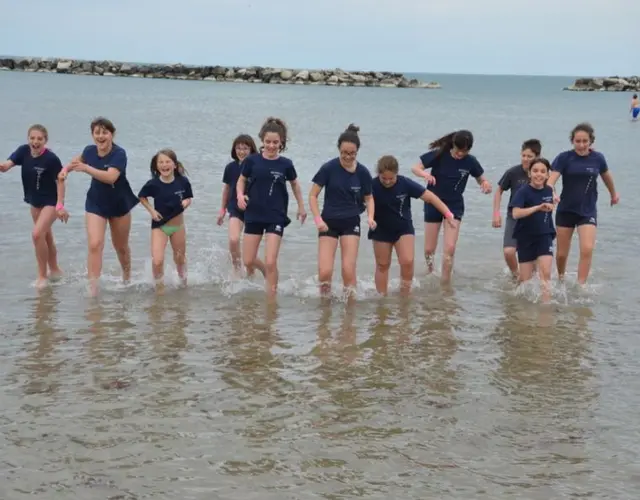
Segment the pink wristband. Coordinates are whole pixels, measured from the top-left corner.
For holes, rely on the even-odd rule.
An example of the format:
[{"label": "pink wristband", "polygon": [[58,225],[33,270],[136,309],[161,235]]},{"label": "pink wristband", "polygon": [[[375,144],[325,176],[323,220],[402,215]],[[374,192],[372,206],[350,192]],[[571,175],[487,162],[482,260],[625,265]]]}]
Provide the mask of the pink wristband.
[{"label": "pink wristband", "polygon": [[55,207],[57,211],[62,210],[64,209],[64,205],[61,203],[57,203],[56,207]]},{"label": "pink wristband", "polygon": [[449,212],[446,212],[444,216],[446,220],[447,219],[451,219],[455,217],[454,216],[452,212],[451,211],[447,211]]},{"label": "pink wristband", "polygon": [[501,216],[501,212],[499,211],[494,211],[494,216],[497,217]]},{"label": "pink wristband", "polygon": [[317,224],[323,221],[323,220],[320,216],[316,216],[315,218],[314,216],[314,223]]}]

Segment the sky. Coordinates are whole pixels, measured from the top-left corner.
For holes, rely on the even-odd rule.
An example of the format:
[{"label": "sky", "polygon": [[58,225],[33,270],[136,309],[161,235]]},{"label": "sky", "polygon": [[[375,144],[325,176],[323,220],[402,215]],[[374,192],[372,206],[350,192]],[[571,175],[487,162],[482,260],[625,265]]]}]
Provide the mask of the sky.
[{"label": "sky", "polygon": [[137,62],[235,66],[270,66],[284,68],[367,70],[430,73],[552,75],[575,76],[640,75],[640,0],[246,0],[109,0],[105,1],[71,0],[0,0],[0,11],[4,20],[0,33],[0,54],[9,55]]}]

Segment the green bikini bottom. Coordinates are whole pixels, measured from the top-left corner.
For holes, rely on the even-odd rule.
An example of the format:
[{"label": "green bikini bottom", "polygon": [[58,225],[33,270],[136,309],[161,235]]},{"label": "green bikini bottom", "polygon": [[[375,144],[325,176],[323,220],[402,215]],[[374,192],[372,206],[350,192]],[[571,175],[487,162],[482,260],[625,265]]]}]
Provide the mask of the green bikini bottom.
[{"label": "green bikini bottom", "polygon": [[183,225],[176,226],[164,225],[159,227],[164,233],[166,235],[169,237],[181,230],[183,227]]}]

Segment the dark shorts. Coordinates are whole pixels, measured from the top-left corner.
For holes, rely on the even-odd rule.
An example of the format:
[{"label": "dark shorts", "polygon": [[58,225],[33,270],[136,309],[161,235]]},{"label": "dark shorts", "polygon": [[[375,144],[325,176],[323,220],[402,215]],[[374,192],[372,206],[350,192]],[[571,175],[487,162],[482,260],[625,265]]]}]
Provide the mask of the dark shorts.
[{"label": "dark shorts", "polygon": [[330,237],[338,239],[343,236],[356,236],[360,237],[360,217],[358,216],[341,219],[324,219],[325,224],[329,227],[327,231],[319,232],[319,237]]},{"label": "dark shorts", "polygon": [[402,236],[409,235],[415,235],[415,231],[412,225],[410,227],[406,227],[402,229],[385,228],[379,226],[374,230],[369,230],[368,235],[368,239],[374,241],[395,244]]},{"label": "dark shorts", "polygon": [[125,216],[130,213],[133,208],[140,202],[135,196],[132,198],[127,197],[127,199],[120,202],[106,205],[97,204],[94,200],[87,198],[85,204],[85,211],[88,213],[94,214],[106,219],[116,218]]},{"label": "dark shorts", "polygon": [[560,227],[571,228],[575,228],[586,224],[597,226],[597,217],[585,217],[581,215],[575,213],[569,212],[556,212],[556,226]]},{"label": "dark shorts", "polygon": [[[424,211],[424,223],[443,223],[444,217],[432,204],[426,204]],[[455,210],[450,207],[451,212],[453,213],[456,220],[461,221],[464,213],[464,209],[455,209]]]},{"label": "dark shorts", "polygon": [[508,213],[505,222],[503,242],[503,248],[511,247],[516,249],[517,245],[517,242],[513,235],[515,227],[516,221],[510,213]]},{"label": "dark shorts", "polygon": [[284,232],[285,224],[266,223],[258,222],[246,222],[244,228],[244,233],[252,235],[275,234],[282,237]]},{"label": "dark shorts", "polygon": [[229,208],[227,209],[229,216],[229,218],[236,218],[243,222],[244,222],[244,218],[245,216],[244,211],[242,211],[236,208]]},{"label": "dark shorts", "polygon": [[524,263],[535,262],[539,256],[553,256],[553,245],[555,236],[550,234],[548,235],[543,235],[534,240],[528,241],[519,241],[517,247],[518,263]]}]

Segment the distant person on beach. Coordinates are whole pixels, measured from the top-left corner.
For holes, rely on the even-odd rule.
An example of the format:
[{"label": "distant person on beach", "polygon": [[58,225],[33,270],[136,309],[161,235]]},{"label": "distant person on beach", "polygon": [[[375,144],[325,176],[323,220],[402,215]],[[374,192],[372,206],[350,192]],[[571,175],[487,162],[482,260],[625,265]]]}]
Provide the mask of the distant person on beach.
[{"label": "distant person on beach", "polygon": [[517,191],[523,186],[530,182],[529,174],[529,170],[531,163],[536,157],[540,156],[542,147],[540,141],[536,139],[530,139],[523,143],[521,149],[521,163],[506,170],[498,182],[498,186],[495,193],[493,205],[493,217],[492,226],[499,229],[502,225],[501,209],[500,207],[503,192],[510,191],[509,201],[507,207],[507,213],[505,221],[503,243],[503,248],[504,258],[507,265],[514,278],[518,278],[518,260],[516,254],[516,241],[513,235],[516,222],[512,215],[512,202]]},{"label": "distant person on beach", "polygon": [[269,117],[264,123],[259,133],[262,144],[261,152],[247,156],[243,163],[242,170],[236,186],[237,207],[244,212],[244,235],[242,255],[249,276],[261,263],[257,256],[260,244],[264,234],[266,239],[264,264],[266,287],[270,296],[277,292],[278,278],[278,257],[284,230],[291,222],[287,214],[289,198],[286,183],[289,182],[298,205],[297,217],[303,224],[307,216],[296,170],[292,161],[280,154],[286,150],[288,133],[286,125],[280,118]]},{"label": "distant person on beach", "polygon": [[[483,193],[489,194],[492,189],[490,182],[485,178],[483,169],[477,159],[470,154],[474,141],[472,133],[467,130],[461,130],[447,134],[429,144],[429,151],[420,157],[421,162],[411,169],[414,174],[425,179],[428,189],[439,197],[452,211],[457,222],[454,227],[445,224],[444,233],[442,273],[441,279],[444,284],[450,282],[453,268],[453,262],[461,223],[465,208],[463,195],[470,175],[475,178]],[[433,205],[425,203],[424,208],[425,234],[425,254],[428,274],[434,271],[434,257],[443,216]]]},{"label": "distant person on beach", "polygon": [[557,239],[557,249],[556,262],[559,278],[564,279],[573,233],[577,227],[580,247],[580,254],[577,280],[579,284],[585,284],[589,275],[596,238],[597,218],[597,179],[601,177],[610,194],[612,206],[617,204],[620,198],[616,191],[613,178],[603,154],[591,149],[595,136],[593,127],[587,123],[580,123],[571,131],[570,138],[574,149],[560,153],[553,162],[548,184],[553,188],[561,175],[563,180],[562,192],[560,198],[554,193],[554,201],[559,201],[556,213]]},{"label": "distant person on beach", "polygon": [[22,166],[21,175],[23,188],[24,202],[29,204],[34,226],[32,233],[32,240],[34,245],[38,270],[36,285],[39,289],[45,287],[48,279],[56,279],[63,275],[57,260],[57,251],[53,236],[52,226],[57,217],[67,223],[68,215],[64,207],[65,191],[64,183],[58,181],[58,176],[62,169],[62,165],[58,156],[46,147],[48,139],[48,132],[44,126],[37,124],[31,126],[28,131],[28,144],[21,145],[9,157],[7,161],[0,163],[0,172],[6,172],[15,166]]},{"label": "distant person on beach", "polygon": [[131,210],[140,202],[130,187],[126,174],[127,155],[125,150],[113,142],[116,129],[111,121],[101,116],[91,121],[90,128],[95,144],[86,146],[80,156],[76,157],[61,172],[59,178],[64,181],[68,172],[83,172],[91,176],[91,184],[87,192],[85,204],[88,251],[88,274],[91,296],[98,294],[98,285],[102,269],[106,227],[110,227],[111,239],[123,272],[123,281],[128,284],[131,274],[131,255],[129,243],[131,224]]},{"label": "distant person on beach", "polygon": [[[184,211],[191,205],[193,197],[193,191],[183,166],[178,160],[175,152],[170,149],[163,149],[153,156],[150,167],[152,178],[143,186],[138,195],[140,202],[151,216],[151,242],[152,268],[155,281],[159,286],[164,274],[164,260],[167,243],[171,243],[174,260],[179,277],[183,284],[186,284],[186,231],[184,225]],[[153,206],[149,203],[148,198],[153,198]]]},{"label": "distant person on beach", "polygon": [[517,190],[512,201],[512,216],[516,222],[513,233],[517,246],[518,261],[520,265],[519,276],[522,282],[529,281],[533,275],[534,267],[537,267],[542,286],[542,301],[548,303],[551,297],[551,270],[553,262],[553,244],[556,234],[553,222],[552,213],[554,209],[554,198],[553,189],[546,184],[552,167],[547,159],[537,157],[531,164],[528,171],[530,182]]},{"label": "distant person on beach", "polygon": [[637,121],[640,114],[640,101],[637,94],[634,94],[631,101],[630,112],[632,116],[632,121]]},{"label": "distant person on beach", "polygon": [[[239,271],[242,265],[240,241],[244,225],[244,212],[238,208],[236,192],[237,182],[242,170],[242,164],[245,158],[249,156],[257,153],[257,148],[253,139],[250,135],[245,134],[241,134],[234,139],[231,149],[231,156],[233,161],[226,165],[223,175],[222,206],[220,209],[217,220],[217,225],[222,225],[227,214],[229,215],[228,239],[229,245],[229,250],[235,271]],[[264,275],[264,265],[260,259],[256,259],[255,264]]]},{"label": "distant person on beach", "polygon": [[411,179],[399,174],[399,165],[395,156],[383,156],[377,161],[377,177],[373,179],[372,190],[375,206],[375,228],[369,230],[368,238],[373,241],[373,245],[376,264],[375,277],[376,290],[383,295],[387,295],[390,268],[393,250],[395,249],[400,267],[401,283],[401,295],[405,296],[409,295],[414,275],[415,231],[412,220],[411,199],[421,199],[426,203],[432,205],[454,230],[457,225],[452,212],[435,194]]},{"label": "distant person on beach", "polygon": [[[323,164],[313,178],[309,198],[309,204],[318,232],[318,277],[321,295],[325,296],[331,294],[331,285],[337,248],[340,243],[343,288],[349,294],[354,293],[357,282],[356,270],[361,232],[361,215],[366,209],[369,228],[375,228],[374,211],[374,200],[372,194],[372,178],[368,169],[356,160],[361,145],[358,126],[351,124],[340,135],[337,142],[339,156]],[[320,211],[318,198],[323,189],[325,193],[322,211]]]}]

